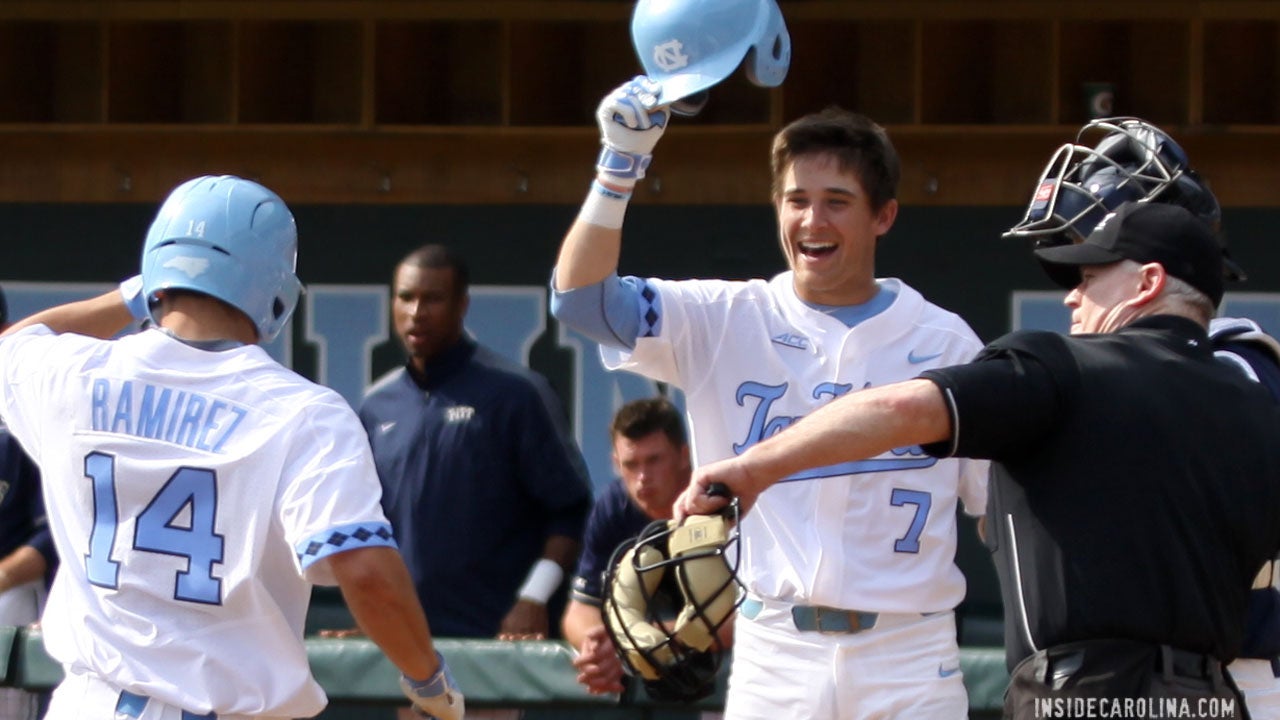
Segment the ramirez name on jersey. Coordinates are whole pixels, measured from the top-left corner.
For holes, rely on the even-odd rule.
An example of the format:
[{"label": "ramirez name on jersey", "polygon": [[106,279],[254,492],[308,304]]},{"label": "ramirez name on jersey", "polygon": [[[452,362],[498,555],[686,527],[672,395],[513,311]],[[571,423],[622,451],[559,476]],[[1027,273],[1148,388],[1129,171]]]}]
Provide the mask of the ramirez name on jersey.
[{"label": "ramirez name on jersey", "polygon": [[249,410],[224,400],[174,388],[124,380],[95,379],[91,393],[92,413],[92,430],[96,431],[130,435],[173,443],[208,452],[220,452],[240,425]]}]

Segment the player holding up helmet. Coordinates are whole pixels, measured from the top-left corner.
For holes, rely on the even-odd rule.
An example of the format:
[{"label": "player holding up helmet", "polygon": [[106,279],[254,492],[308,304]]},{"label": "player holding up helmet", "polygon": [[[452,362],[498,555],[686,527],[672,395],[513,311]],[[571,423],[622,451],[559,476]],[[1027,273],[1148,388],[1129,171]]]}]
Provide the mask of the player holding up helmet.
[{"label": "player holding up helmet", "polygon": [[[900,279],[874,277],[874,247],[897,218],[898,157],[884,130],[863,116],[834,109],[799,119],[776,134],[773,150],[774,203],[788,272],[745,282],[617,277],[625,206],[670,118],[692,94],[703,92],[745,63],[758,84],[778,84],[788,67],[790,45],[780,11],[772,0],[706,0],[680,3],[640,2],[633,23],[633,39],[648,74],[624,84],[602,101],[597,116],[603,144],[592,189],[564,240],[553,278],[553,314],[599,342],[606,366],[634,371],[685,390],[697,465],[734,456],[847,391],[914,377],[923,369],[967,361],[981,344],[962,319],[933,305]],[[955,564],[957,496],[973,512],[985,506],[986,463],[927,458],[910,446],[863,463],[809,469],[770,490],[741,525],[743,581],[748,592],[735,622],[734,652],[725,716],[732,719],[902,717],[965,718],[967,710],[952,610],[965,594],[964,578]]]},{"label": "player holding up helmet", "polygon": [[[286,326],[302,287],[295,274],[297,240],[293,216],[278,195],[251,181],[224,176],[196,178],[176,187],[162,206],[143,243],[142,274],[103,296],[38,312],[0,336],[0,413],[42,470],[55,545],[64,562],[52,588],[44,626],[46,650],[66,669],[46,717],[52,720],[82,720],[311,717],[325,706],[325,696],[311,674],[301,636],[312,583],[339,584],[357,621],[403,673],[405,692],[423,712],[447,720],[462,718],[465,703],[438,652],[378,502],[380,485],[356,415],[338,395],[280,366],[260,348]],[[136,320],[150,319],[152,328],[117,339],[109,339]]]},{"label": "player holding up helmet", "polygon": [[[1136,117],[1119,117],[1095,120],[1082,127],[1075,141],[1059,148],[1047,164],[1022,220],[1003,235],[1007,238],[1029,238],[1037,248],[1076,243],[1089,234],[1106,214],[1126,201],[1173,204],[1185,207],[1214,230],[1223,249],[1226,280],[1243,281],[1246,273],[1229,257],[1220,232],[1221,212],[1218,200],[1191,166],[1184,150],[1163,130]],[[1251,596],[1246,641],[1242,655],[1227,668],[1244,695],[1252,719],[1280,719],[1280,593],[1274,560],[1259,570]],[[1264,386],[1280,400],[1280,342],[1265,333],[1257,323],[1249,319],[1219,317],[1210,321],[1209,332],[1217,357]]]}]

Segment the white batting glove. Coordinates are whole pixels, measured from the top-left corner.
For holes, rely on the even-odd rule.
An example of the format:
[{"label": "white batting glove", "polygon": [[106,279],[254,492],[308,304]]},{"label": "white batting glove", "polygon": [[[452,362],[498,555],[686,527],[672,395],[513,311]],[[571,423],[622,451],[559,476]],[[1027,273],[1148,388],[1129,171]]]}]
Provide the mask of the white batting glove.
[{"label": "white batting glove", "polygon": [[671,114],[668,107],[657,104],[662,85],[642,75],[621,85],[602,100],[597,110],[597,121],[601,131],[602,150],[597,161],[597,170],[609,176],[610,180],[627,187],[633,186],[637,180],[643,178],[652,157],[652,151],[667,126]]},{"label": "white batting glove", "polygon": [[440,667],[432,676],[422,681],[414,680],[402,674],[400,680],[400,686],[405,695],[413,704],[414,710],[423,717],[439,720],[462,720],[465,713],[465,698],[459,689],[443,656],[436,652]]}]

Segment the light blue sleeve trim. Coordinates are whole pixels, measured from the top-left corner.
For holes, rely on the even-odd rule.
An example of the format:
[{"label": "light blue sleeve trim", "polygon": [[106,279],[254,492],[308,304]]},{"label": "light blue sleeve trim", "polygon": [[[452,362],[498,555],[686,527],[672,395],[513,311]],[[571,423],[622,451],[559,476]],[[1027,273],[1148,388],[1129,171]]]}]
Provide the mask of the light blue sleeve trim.
[{"label": "light blue sleeve trim", "polygon": [[[621,277],[612,274],[601,282],[564,291],[556,290],[552,281],[550,307],[553,317],[602,345],[629,350],[634,349],[640,330],[642,307],[651,307],[658,318],[656,293],[641,279],[630,276]],[[656,323],[649,334],[656,334],[658,327]],[[645,300],[646,289],[651,299]]]},{"label": "light blue sleeve trim", "polygon": [[148,301],[143,289],[142,275],[136,275],[120,283],[119,290],[123,300],[131,315],[135,320],[140,321],[148,319],[149,315]]},{"label": "light blue sleeve trim", "polygon": [[303,571],[319,560],[344,551],[368,547],[383,547],[398,548],[391,527],[388,523],[367,522],[349,524],[326,530],[298,543],[295,549]]}]

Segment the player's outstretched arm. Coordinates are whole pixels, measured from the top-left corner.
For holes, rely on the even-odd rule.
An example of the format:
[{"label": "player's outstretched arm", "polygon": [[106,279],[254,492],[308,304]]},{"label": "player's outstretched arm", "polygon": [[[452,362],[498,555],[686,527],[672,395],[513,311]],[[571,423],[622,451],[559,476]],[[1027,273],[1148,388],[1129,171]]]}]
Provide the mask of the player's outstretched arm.
[{"label": "player's outstretched arm", "polygon": [[577,218],[562,243],[554,278],[555,290],[563,291],[598,283],[616,271],[620,252],[621,229],[627,204],[637,181],[643,177],[652,157],[652,151],[670,119],[670,109],[656,104],[661,86],[642,75],[620,86],[602,100],[597,110],[597,120],[601,133],[601,151],[597,161],[597,175]]},{"label": "player's outstretched arm", "polygon": [[378,645],[387,657],[403,673],[401,685],[406,695],[418,709],[440,720],[460,720],[464,715],[465,702],[442,657],[435,650],[427,620],[415,591],[409,574],[398,551],[389,547],[365,547],[334,554],[327,559],[338,582],[348,607],[361,630]]},{"label": "player's outstretched arm", "polygon": [[951,419],[941,390],[930,380],[915,379],[847,394],[827,404],[781,432],[751,447],[741,455],[699,468],[674,506],[676,518],[716,512],[728,502],[727,498],[708,494],[708,488],[714,484],[724,484],[739,500],[742,514],[746,514],[754,504],[760,493],[781,479],[803,470],[874,457],[894,448],[931,443],[949,438],[951,431]]}]

